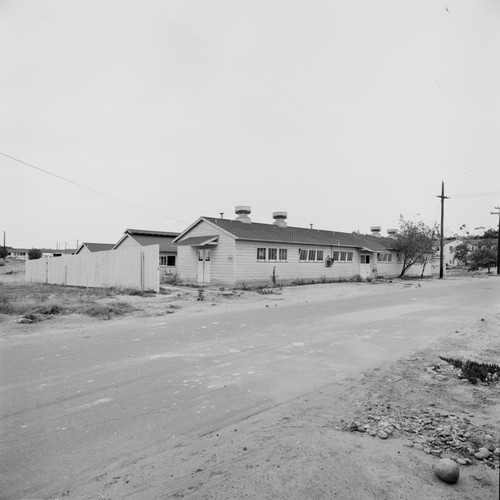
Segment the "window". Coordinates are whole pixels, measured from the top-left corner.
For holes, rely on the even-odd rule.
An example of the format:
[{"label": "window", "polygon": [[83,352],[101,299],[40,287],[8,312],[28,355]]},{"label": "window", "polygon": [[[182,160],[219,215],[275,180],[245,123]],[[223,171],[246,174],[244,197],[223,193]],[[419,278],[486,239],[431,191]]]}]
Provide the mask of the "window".
[{"label": "window", "polygon": [[307,250],[301,250],[303,249],[299,250],[299,260],[301,261],[305,261],[307,260],[307,256],[308,254]]},{"label": "window", "polygon": [[353,260],[353,252],[347,252],[347,260],[348,262],[352,262]]},{"label": "window", "polygon": [[309,261],[313,261],[316,260],[316,250],[309,250],[309,254],[308,259]]},{"label": "window", "polygon": [[159,265],[162,266],[166,266],[167,264],[167,256],[160,256],[160,260]]},{"label": "window", "polygon": [[370,256],[368,255],[361,255],[361,264],[369,264],[370,262]]},{"label": "window", "polygon": [[257,248],[257,260],[260,261],[265,261],[266,259],[266,248]]},{"label": "window", "polygon": [[277,259],[277,249],[275,248],[269,248],[268,251],[268,259],[271,261],[276,261]]},{"label": "window", "polygon": [[388,262],[392,262],[392,257],[394,256],[390,253],[389,255],[388,253]]},{"label": "window", "polygon": [[323,261],[323,250],[318,250],[317,253],[317,261]]},{"label": "window", "polygon": [[279,249],[279,260],[282,261],[287,261],[287,249]]},{"label": "window", "polygon": [[176,264],[176,256],[174,255],[170,255],[172,256],[167,256],[167,266],[175,266]]},{"label": "window", "polygon": [[345,262],[347,259],[347,252],[343,251],[341,251],[340,254],[340,262]]},{"label": "window", "polygon": [[339,251],[334,251],[333,254],[333,261],[339,261]]}]

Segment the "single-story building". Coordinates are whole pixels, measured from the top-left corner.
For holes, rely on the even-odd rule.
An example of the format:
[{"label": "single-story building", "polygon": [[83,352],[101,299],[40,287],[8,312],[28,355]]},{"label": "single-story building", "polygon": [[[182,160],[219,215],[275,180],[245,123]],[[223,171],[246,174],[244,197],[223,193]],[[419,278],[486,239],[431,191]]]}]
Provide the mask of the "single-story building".
[{"label": "single-story building", "polygon": [[176,272],[177,258],[177,247],[171,243],[180,234],[176,232],[169,232],[145,230],[133,229],[126,229],[122,238],[113,246],[113,250],[120,248],[155,245],[159,244],[159,257],[160,279],[167,274],[173,274]]},{"label": "single-story building", "polygon": [[112,250],[115,245],[114,243],[95,243],[85,242],[80,245],[75,254],[82,254],[99,252]]},{"label": "single-story building", "polygon": [[189,282],[235,285],[246,283],[268,283],[275,277],[277,281],[310,280],[330,280],[355,278],[394,277],[400,274],[402,262],[394,248],[394,237],[380,237],[380,226],[372,227],[373,235],[369,235],[287,226],[287,212],[273,212],[274,223],[257,223],[250,219],[250,206],[237,206],[235,220],[202,216],[172,241],[177,247],[178,260],[177,271],[181,280]]},{"label": "single-story building", "polygon": [[[58,257],[62,255],[71,255],[75,253],[75,249],[50,249],[42,248],[38,250],[42,252],[42,257]],[[28,260],[28,254],[31,249],[25,248],[8,248],[8,256],[13,257],[19,259]]]}]

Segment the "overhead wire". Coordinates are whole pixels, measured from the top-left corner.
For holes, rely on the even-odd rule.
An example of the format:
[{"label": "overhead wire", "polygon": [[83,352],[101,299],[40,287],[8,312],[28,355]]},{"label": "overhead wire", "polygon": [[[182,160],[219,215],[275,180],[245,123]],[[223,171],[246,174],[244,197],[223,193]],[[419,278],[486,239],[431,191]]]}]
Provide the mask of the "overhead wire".
[{"label": "overhead wire", "polygon": [[105,197],[109,198],[137,209],[145,211],[164,218],[169,219],[182,224],[187,224],[186,222],[166,215],[141,206],[127,201],[93,188],[72,180],[63,176],[54,173],[30,163],[15,157],[2,152],[0,152],[0,155],[39,171],[79,187],[98,194]]}]

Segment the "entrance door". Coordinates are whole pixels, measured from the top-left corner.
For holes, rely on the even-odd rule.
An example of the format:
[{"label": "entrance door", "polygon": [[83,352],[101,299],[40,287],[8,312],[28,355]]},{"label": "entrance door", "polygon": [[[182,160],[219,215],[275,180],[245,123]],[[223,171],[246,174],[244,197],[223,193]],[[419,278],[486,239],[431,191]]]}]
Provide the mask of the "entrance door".
[{"label": "entrance door", "polygon": [[210,277],[211,255],[211,249],[197,249],[197,282],[201,284],[204,283],[210,283]]},{"label": "entrance door", "polygon": [[360,276],[365,279],[371,277],[371,256],[368,254],[361,254],[360,259],[361,257],[360,266]]}]

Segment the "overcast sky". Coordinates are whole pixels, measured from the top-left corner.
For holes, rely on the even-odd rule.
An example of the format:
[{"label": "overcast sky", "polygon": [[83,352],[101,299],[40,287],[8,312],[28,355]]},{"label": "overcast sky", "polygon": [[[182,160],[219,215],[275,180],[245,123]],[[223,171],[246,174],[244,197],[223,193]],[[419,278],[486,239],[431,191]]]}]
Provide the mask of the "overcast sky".
[{"label": "overcast sky", "polygon": [[8,245],[20,247],[74,247],[77,242],[116,242],[127,227],[180,232],[202,215],[234,218],[234,205],[251,205],[253,221],[273,222],[272,211],[288,211],[288,225],[345,231],[369,232],[370,226],[397,227],[399,215],[431,224],[439,221],[441,180],[446,188],[446,232],[455,233],[463,223],[473,233],[476,227],[496,227],[498,217],[490,214],[500,203],[500,4],[499,0],[223,0],[0,0],[0,231],[6,231]]}]

